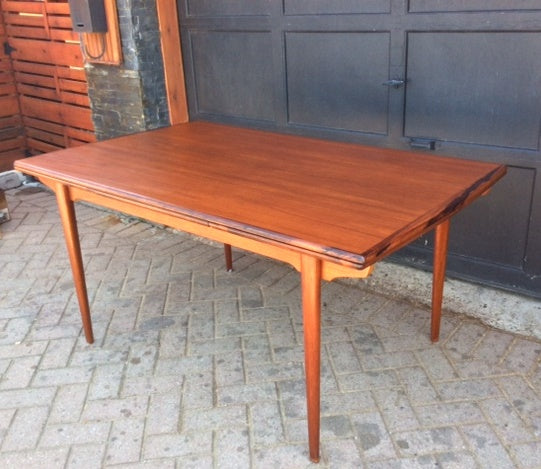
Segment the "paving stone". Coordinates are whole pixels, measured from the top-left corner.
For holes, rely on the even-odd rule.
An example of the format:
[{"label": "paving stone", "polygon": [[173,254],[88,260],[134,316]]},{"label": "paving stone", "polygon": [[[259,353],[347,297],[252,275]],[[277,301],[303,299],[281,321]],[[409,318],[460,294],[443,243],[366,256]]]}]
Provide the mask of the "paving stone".
[{"label": "paving stone", "polygon": [[123,371],[126,366],[122,363],[98,365],[93,371],[92,380],[89,387],[88,398],[92,400],[113,398],[118,397],[121,384],[123,377]]},{"label": "paving stone", "polygon": [[47,425],[44,430],[39,443],[40,448],[46,448],[73,445],[95,443],[105,443],[109,435],[111,422],[91,422],[89,423],[67,423]]},{"label": "paving stone", "polygon": [[491,428],[486,424],[476,424],[478,425],[462,426],[461,429],[473,452],[476,454],[479,466],[486,469],[498,467],[503,469],[516,467],[511,459],[508,452]]},{"label": "paving stone", "polygon": [[10,468],[23,467],[26,469],[42,469],[45,467],[52,469],[59,469],[64,468],[68,457],[69,449],[68,447],[62,447],[58,448],[32,450],[21,452],[16,452],[0,453],[0,467]]},{"label": "paving stone", "polygon": [[454,425],[483,422],[486,418],[476,402],[451,402],[449,403],[439,403],[430,405],[416,406],[415,411],[422,426],[441,426]]},{"label": "paving stone", "polygon": [[339,343],[335,343],[327,347],[334,372],[338,374],[343,373],[353,373],[362,371],[361,365],[356,355],[356,351],[352,343],[348,342],[341,342]]},{"label": "paving stone", "polygon": [[48,421],[49,423],[78,422],[83,411],[88,393],[88,385],[86,384],[74,384],[62,386],[59,388],[53,404],[50,410]]},{"label": "paving stone", "polygon": [[215,437],[216,467],[227,469],[247,468],[251,466],[251,458],[249,440],[249,432],[248,427],[230,428],[220,429],[215,432]]},{"label": "paving stone", "polygon": [[182,409],[201,408],[212,408],[217,400],[216,391],[214,387],[213,376],[212,372],[199,372],[194,375],[186,375],[184,381],[183,390]]},{"label": "paving stone", "polygon": [[230,405],[221,407],[214,407],[210,409],[188,409],[183,412],[181,425],[184,432],[192,432],[204,430],[221,429],[229,427],[238,427],[247,425],[247,411],[246,406],[240,405]]},{"label": "paving stone", "polygon": [[254,451],[254,457],[252,465],[254,469],[282,468],[285,469],[306,469],[310,468],[314,469],[319,467],[309,461],[307,452],[304,445],[284,445],[282,446],[275,446],[268,448],[259,448]]},{"label": "paving stone", "polygon": [[453,364],[441,348],[430,346],[428,348],[414,352],[419,361],[420,362],[430,378],[435,381],[447,380],[451,380],[458,377],[458,374],[453,366]]},{"label": "paving stone", "polygon": [[506,443],[514,443],[531,440],[534,436],[525,423],[518,414],[511,404],[504,399],[486,399],[481,402],[480,406],[491,421],[494,428],[502,440]]},{"label": "paving stone", "polygon": [[231,385],[244,384],[245,380],[243,356],[241,352],[237,352],[233,353],[222,353],[215,358],[215,379],[217,387]]},{"label": "paving stone", "polygon": [[474,457],[471,453],[467,452],[456,451],[454,452],[443,453],[436,455],[437,467],[440,467],[444,469],[455,469],[474,468],[478,466]]},{"label": "paving stone", "polygon": [[399,377],[404,386],[409,396],[410,400],[414,403],[422,402],[425,403],[438,401],[439,397],[437,393],[425,372],[421,367],[408,367],[406,368],[399,368],[398,373]]},{"label": "paving stone", "polygon": [[351,417],[353,426],[355,430],[364,460],[368,460],[390,458],[397,457],[392,440],[385,427],[383,420],[378,412],[372,412],[370,413],[355,414]]},{"label": "paving stone", "polygon": [[414,456],[438,452],[446,452],[465,449],[465,444],[459,432],[454,427],[439,427],[426,430],[420,430],[405,432],[401,432],[393,434],[394,441],[395,440],[400,454],[406,456]]},{"label": "paving stone", "polygon": [[146,434],[155,434],[174,433],[178,431],[180,427],[180,411],[181,407],[182,391],[180,384],[168,392],[161,394],[151,394],[150,401],[145,426],[145,430]]},{"label": "paving stone", "polygon": [[38,364],[40,360],[40,356],[23,356],[23,357],[11,360],[8,367],[3,373],[2,381],[0,383],[0,389],[9,389],[24,388],[31,382]]},{"label": "paving stone", "polygon": [[208,454],[212,452],[212,432],[204,433],[189,433],[158,435],[151,435],[146,438],[143,447],[143,457],[147,459],[183,457],[200,453],[204,453]]},{"label": "paving stone", "polygon": [[514,445],[510,448],[515,457],[515,459],[521,467],[530,469],[541,467],[541,442],[536,441],[526,443]]},{"label": "paving stone", "polygon": [[72,445],[70,451],[67,463],[67,467],[75,467],[83,469],[91,469],[103,466],[103,462],[106,446],[103,444],[90,444],[86,445]]},{"label": "paving stone", "polygon": [[34,386],[58,386],[67,384],[84,383],[89,381],[93,370],[89,367],[65,367],[67,368],[41,370],[37,371],[33,380]]},{"label": "paving stone", "polygon": [[52,387],[42,387],[38,388],[30,388],[14,390],[8,390],[0,391],[0,409],[17,409],[25,407],[42,406],[50,405],[53,401],[56,393],[56,388]]},{"label": "paving stone", "polygon": [[243,404],[247,404],[259,401],[268,401],[273,402],[277,400],[276,384],[272,382],[264,382],[262,383],[257,383],[241,385],[223,386],[217,389],[217,404],[220,405]]},{"label": "paving stone", "polygon": [[17,451],[35,448],[39,439],[48,416],[48,407],[27,407],[18,409],[3,440],[2,451]]},{"label": "paving stone", "polygon": [[365,467],[362,460],[354,438],[349,438],[347,439],[331,440],[324,442],[323,447],[322,445],[323,463],[330,469],[361,469]]},{"label": "paving stone", "polygon": [[386,388],[398,385],[399,381],[394,370],[383,370],[377,372],[373,371],[340,375],[337,377],[340,388],[345,391],[378,389],[379,388]]},{"label": "paving stone", "polygon": [[403,388],[383,389],[372,391],[378,407],[385,422],[390,432],[409,430],[419,427],[418,419],[414,411],[411,403],[406,392]]},{"label": "paving stone", "polygon": [[436,388],[444,400],[475,400],[479,399],[497,397],[501,395],[500,391],[492,381],[488,379],[467,380],[448,382],[444,382],[436,383]]},{"label": "paving stone", "polygon": [[139,395],[118,399],[106,399],[87,401],[86,405],[83,411],[82,418],[85,421],[99,420],[97,421],[127,419],[145,416],[147,412],[148,404],[148,396],[144,395]]},{"label": "paving stone", "polygon": [[251,428],[253,442],[256,447],[273,445],[285,442],[284,429],[282,423],[282,418],[280,410],[276,402],[257,402],[249,405],[250,419],[252,423]]},{"label": "paving stone", "polygon": [[131,418],[124,420],[117,420],[114,422],[109,436],[105,459],[106,464],[122,464],[132,462],[136,462],[140,460],[142,447],[144,426],[145,422],[144,418],[135,419]]}]

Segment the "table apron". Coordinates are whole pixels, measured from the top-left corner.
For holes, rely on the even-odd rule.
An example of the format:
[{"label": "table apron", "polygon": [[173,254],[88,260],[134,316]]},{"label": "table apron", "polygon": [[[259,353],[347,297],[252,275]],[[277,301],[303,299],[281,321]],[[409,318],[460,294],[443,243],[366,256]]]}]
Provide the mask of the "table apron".
[{"label": "table apron", "polygon": [[130,200],[63,183],[48,178],[40,177],[41,181],[56,192],[62,187],[67,186],[72,201],[83,201],[141,218],[149,221],[211,240],[229,245],[290,264],[298,271],[301,271],[301,256],[307,254],[322,260],[321,279],[329,281],[338,278],[367,278],[373,270],[373,265],[363,268],[356,266],[349,265],[344,261],[337,260],[322,253],[308,251],[293,245],[285,245],[269,238],[258,237],[250,233],[239,233],[233,228],[210,222],[206,224],[188,219],[162,208],[149,207],[142,202]]}]

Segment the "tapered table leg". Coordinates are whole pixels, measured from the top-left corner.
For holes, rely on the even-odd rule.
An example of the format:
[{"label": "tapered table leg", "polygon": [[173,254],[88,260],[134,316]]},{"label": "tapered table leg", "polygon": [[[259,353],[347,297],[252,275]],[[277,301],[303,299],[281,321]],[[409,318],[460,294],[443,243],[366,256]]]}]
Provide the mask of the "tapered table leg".
[{"label": "tapered table leg", "polygon": [[226,270],[229,272],[233,271],[232,251],[232,247],[228,244],[224,244],[224,250],[225,258]]},{"label": "tapered table leg", "polygon": [[86,284],[78,231],[77,226],[74,205],[71,199],[68,186],[57,184],[55,190],[61,221],[63,226],[65,239],[72,270],[73,277],[81,314],[86,341],[90,344],[94,342]]},{"label": "tapered table leg", "polygon": [[450,221],[446,220],[438,225],[435,229],[434,262],[433,269],[432,304],[431,333],[431,338],[432,342],[437,342],[439,338],[443,294],[446,266],[449,235]]},{"label": "tapered table leg", "polygon": [[319,462],[320,424],[320,322],[321,306],[321,260],[307,255],[302,255],[301,262],[302,299],[303,315],[306,384],[307,406],[309,447],[310,459],[314,462]]}]

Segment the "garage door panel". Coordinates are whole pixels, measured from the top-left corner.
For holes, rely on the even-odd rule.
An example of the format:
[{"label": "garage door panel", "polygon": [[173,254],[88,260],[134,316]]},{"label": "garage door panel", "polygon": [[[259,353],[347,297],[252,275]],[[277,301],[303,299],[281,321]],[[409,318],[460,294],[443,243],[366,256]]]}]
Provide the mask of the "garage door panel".
[{"label": "garage door panel", "polygon": [[389,13],[391,8],[390,0],[335,0],[331,1],[325,0],[284,0],[284,10],[287,15],[344,14],[377,13]]},{"label": "garage door panel", "polygon": [[541,7],[538,0],[524,0],[512,2],[508,0],[409,0],[409,12],[457,12],[480,11],[496,11],[541,10]]},{"label": "garage door panel", "polygon": [[190,34],[196,92],[196,104],[197,112],[217,115],[273,121],[275,119],[274,112],[272,52],[271,36],[269,32],[233,32],[195,31]]},{"label": "garage door panel", "polygon": [[408,80],[406,101],[405,134],[410,137],[427,137],[447,141],[521,149],[535,150],[539,149],[539,127],[541,112],[541,33],[518,33],[438,32],[434,33],[409,33],[408,39],[407,76]]},{"label": "garage door panel", "polygon": [[[533,191],[535,186],[536,169],[517,167],[508,167],[508,174],[495,185],[487,196],[481,198],[454,217],[451,223],[451,235],[449,239],[449,253],[452,258],[475,259],[483,263],[498,264],[518,271],[523,270],[528,250],[528,241],[527,237]],[[413,244],[419,248],[433,247],[433,233],[428,233]]]},{"label": "garage door panel", "polygon": [[288,111],[289,123],[377,134],[386,134],[388,127],[388,102],[389,90],[381,84],[389,78],[389,33],[369,33],[361,32],[339,33],[318,32],[286,33],[286,51]]},{"label": "garage door panel", "polygon": [[508,173],[492,190],[488,195],[466,209],[453,220],[453,234],[450,238],[450,252],[508,265],[522,269],[527,247],[527,236],[532,196],[535,180],[535,170],[531,168],[509,167]]},{"label": "garage door panel", "polygon": [[185,7],[188,16],[234,16],[257,15],[263,15],[268,14],[272,4],[267,0],[185,0]]}]

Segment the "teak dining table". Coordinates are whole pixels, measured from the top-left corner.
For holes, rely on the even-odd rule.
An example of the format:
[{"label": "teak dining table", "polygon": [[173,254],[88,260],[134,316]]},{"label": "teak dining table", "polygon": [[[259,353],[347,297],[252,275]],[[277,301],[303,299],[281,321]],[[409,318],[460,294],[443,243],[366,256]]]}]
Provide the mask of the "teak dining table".
[{"label": "teak dining table", "polygon": [[301,273],[309,452],[311,461],[319,461],[320,405],[320,305],[321,281],[344,277],[362,278],[368,276],[375,263],[431,230],[435,230],[431,338],[438,340],[450,221],[452,217],[491,188],[507,171],[503,165],[295,136],[205,122],[192,122],[57,151],[16,161],[15,168],[38,179],[56,194],[87,342],[93,343],[92,325],[74,206],[75,201],[89,202],[213,240],[225,244],[226,265],[231,268],[231,245],[289,263]]}]

